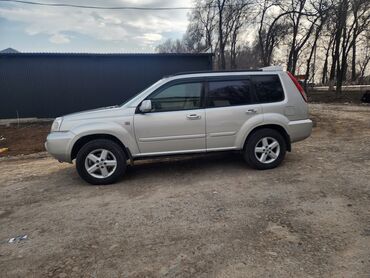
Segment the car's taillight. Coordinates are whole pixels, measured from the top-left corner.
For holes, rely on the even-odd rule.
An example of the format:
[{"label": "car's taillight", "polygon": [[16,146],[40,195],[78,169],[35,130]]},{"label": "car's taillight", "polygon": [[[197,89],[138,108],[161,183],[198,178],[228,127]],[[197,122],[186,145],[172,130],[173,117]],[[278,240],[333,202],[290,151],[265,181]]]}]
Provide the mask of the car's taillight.
[{"label": "car's taillight", "polygon": [[293,82],[300,93],[305,102],[307,102],[307,96],[303,88],[296,78],[293,75],[293,74],[287,71],[287,73]]}]

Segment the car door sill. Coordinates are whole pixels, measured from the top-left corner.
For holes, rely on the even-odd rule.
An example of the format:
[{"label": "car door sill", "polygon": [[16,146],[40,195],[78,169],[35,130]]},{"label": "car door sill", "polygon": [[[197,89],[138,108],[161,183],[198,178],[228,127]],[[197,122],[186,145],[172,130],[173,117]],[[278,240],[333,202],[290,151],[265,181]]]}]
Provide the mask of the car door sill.
[{"label": "car door sill", "polygon": [[238,148],[236,147],[221,147],[219,148],[209,148],[208,147],[207,152],[211,152],[220,151],[238,150]]},{"label": "car door sill", "polygon": [[151,157],[170,156],[180,155],[195,154],[200,154],[212,152],[213,152],[234,151],[239,149],[236,147],[229,147],[225,148],[220,148],[202,149],[192,150],[188,150],[165,152],[164,152],[142,153],[134,155],[133,156],[134,159],[141,159]]},{"label": "car door sill", "polygon": [[197,149],[195,150],[183,150],[179,151],[161,152],[141,153],[137,154],[134,155],[134,158],[157,156],[175,155],[182,154],[199,153],[205,153],[206,151],[206,149]]}]

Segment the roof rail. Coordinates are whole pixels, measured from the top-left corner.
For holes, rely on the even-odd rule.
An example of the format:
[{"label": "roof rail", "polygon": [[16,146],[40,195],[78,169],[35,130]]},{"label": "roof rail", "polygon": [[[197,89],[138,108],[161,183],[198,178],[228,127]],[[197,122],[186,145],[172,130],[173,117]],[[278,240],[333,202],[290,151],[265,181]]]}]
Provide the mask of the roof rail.
[{"label": "roof rail", "polygon": [[262,71],[283,71],[283,67],[281,66],[269,66],[261,68]]},{"label": "roof rail", "polygon": [[211,73],[224,73],[241,72],[249,72],[258,71],[262,71],[262,69],[246,69],[242,70],[213,70],[197,71],[193,71],[181,72],[169,75],[168,77],[171,76],[183,75],[188,74],[194,74]]},{"label": "roof rail", "polygon": [[180,72],[173,74],[165,76],[166,77],[176,76],[181,75],[193,74],[197,74],[218,73],[231,73],[236,72],[234,73],[242,72],[246,72],[265,71],[282,71],[284,70],[282,66],[267,66],[269,67],[265,67],[256,69],[249,69],[229,70],[212,70],[196,71],[192,71]]}]

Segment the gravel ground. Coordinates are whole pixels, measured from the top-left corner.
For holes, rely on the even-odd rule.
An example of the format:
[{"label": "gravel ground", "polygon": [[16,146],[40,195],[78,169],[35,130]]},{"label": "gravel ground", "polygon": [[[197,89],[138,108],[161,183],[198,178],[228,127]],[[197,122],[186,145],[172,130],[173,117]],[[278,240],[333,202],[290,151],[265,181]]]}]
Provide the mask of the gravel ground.
[{"label": "gravel ground", "polygon": [[[258,171],[248,168],[238,154],[218,154],[141,162],[130,168],[122,182],[108,186],[89,186],[80,180],[72,165],[59,163],[44,154],[27,157],[0,160],[0,261],[1,277],[370,277],[370,106],[328,105],[311,104],[311,113],[316,125],[310,139],[293,145],[293,152],[288,154],[284,163],[276,170]],[[7,243],[8,238],[27,233],[29,239],[16,243]]]}]

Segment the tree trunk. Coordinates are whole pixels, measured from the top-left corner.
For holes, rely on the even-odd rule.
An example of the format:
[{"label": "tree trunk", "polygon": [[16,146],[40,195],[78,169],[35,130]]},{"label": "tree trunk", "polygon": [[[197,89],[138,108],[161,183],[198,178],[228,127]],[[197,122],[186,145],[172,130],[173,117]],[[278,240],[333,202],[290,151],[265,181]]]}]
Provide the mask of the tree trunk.
[{"label": "tree trunk", "polygon": [[296,74],[296,70],[298,69],[296,69],[298,61],[298,50],[294,50],[293,54],[292,61],[291,73],[294,75]]},{"label": "tree trunk", "polygon": [[218,3],[218,18],[219,46],[219,68],[223,70],[224,69],[226,69],[225,50],[224,36],[223,29],[223,12],[225,1],[226,0],[219,0]]},{"label": "tree trunk", "polygon": [[236,59],[237,55],[237,45],[238,39],[239,25],[237,26],[235,26],[234,29],[232,33],[230,45],[230,65],[231,69],[236,69],[237,67]]},{"label": "tree trunk", "polygon": [[347,67],[348,67],[346,62],[344,62],[344,63],[340,69],[337,74],[336,89],[336,93],[337,95],[341,94],[342,90],[343,81],[345,80],[345,76],[347,71]]},{"label": "tree trunk", "polygon": [[321,83],[324,85],[325,84],[327,84],[328,70],[328,64],[329,54],[332,44],[332,40],[330,40],[329,43],[327,50],[326,49],[325,59],[322,72],[322,79]]},{"label": "tree trunk", "polygon": [[[316,56],[316,46],[319,34],[320,34],[320,31],[318,30],[315,35],[315,37],[313,45],[310,52],[309,57],[307,60],[307,63],[305,77],[304,86],[306,90],[307,88],[307,84],[310,74],[311,61],[314,54],[314,52]],[[314,62],[314,67],[315,65],[315,60]]]},{"label": "tree trunk", "polygon": [[338,56],[339,48],[337,51],[337,46],[336,48],[337,42],[335,42],[335,47],[332,52],[332,62],[329,77],[328,83],[329,87],[329,91],[333,91],[334,89],[334,82],[336,74],[336,69],[338,60]]},{"label": "tree trunk", "polygon": [[327,83],[327,78],[328,62],[328,58],[326,55],[325,61],[323,67],[322,74],[322,78],[321,82],[323,85]]},{"label": "tree trunk", "polygon": [[351,73],[351,81],[355,81],[357,77],[356,74],[356,43],[355,39],[356,41],[356,35],[355,37],[356,32],[354,32],[353,37],[354,43],[352,47],[352,61],[351,68],[352,66]]},{"label": "tree trunk", "polygon": [[222,70],[226,69],[226,65],[225,52],[225,48],[224,46],[220,46],[220,51],[219,49],[220,55],[220,69]]},{"label": "tree trunk", "polygon": [[230,52],[230,65],[231,69],[235,69],[237,68],[236,61],[236,39],[232,41]]},{"label": "tree trunk", "polygon": [[339,36],[339,42],[342,42],[342,47],[341,51],[339,51],[338,55],[337,76],[336,89],[336,93],[337,95],[341,94],[343,81],[346,79],[347,63],[348,54],[346,50],[346,40],[348,31],[346,25],[347,21],[348,5],[348,0],[343,0],[342,3],[343,7],[342,5],[340,20],[339,19],[341,30],[341,36]]},{"label": "tree trunk", "polygon": [[348,5],[348,0],[343,0],[339,4],[337,12],[337,19],[335,36],[334,40],[335,46],[330,76],[329,83],[329,90],[334,90],[335,76],[337,79],[337,85],[336,92],[339,94],[341,90],[342,79],[343,77],[341,73],[340,52],[340,48],[342,40],[342,36],[346,24],[346,20]]}]

